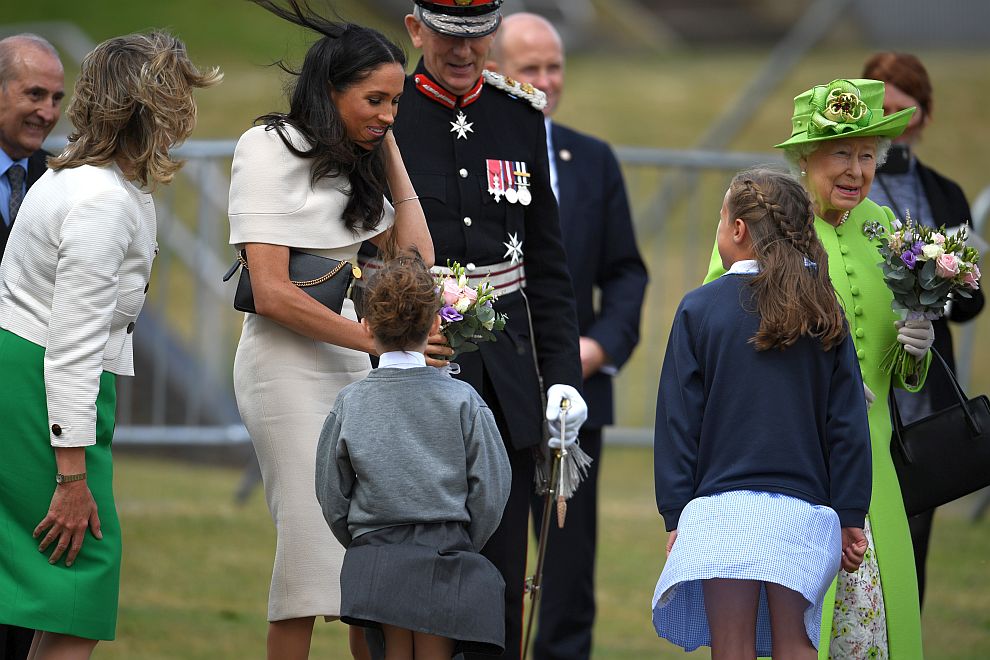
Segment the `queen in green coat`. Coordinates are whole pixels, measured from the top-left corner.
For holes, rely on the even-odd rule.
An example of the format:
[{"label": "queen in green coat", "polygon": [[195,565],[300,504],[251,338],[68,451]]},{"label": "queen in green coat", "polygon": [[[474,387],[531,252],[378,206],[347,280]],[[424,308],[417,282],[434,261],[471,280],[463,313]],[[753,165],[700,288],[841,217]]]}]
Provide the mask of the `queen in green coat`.
[{"label": "queen in green coat", "polygon": [[[881,275],[877,245],[863,233],[864,224],[876,220],[889,228],[894,213],[867,198],[878,163],[882,161],[891,140],[903,131],[915,109],[911,108],[884,117],[882,108],[884,84],[875,80],[837,80],[810,89],[795,98],[791,138],[776,147],[783,149],[815,206],[815,228],[828,256],[828,271],[847,318],[867,391],[873,467],[873,496],[865,527],[870,546],[864,563],[857,573],[840,573],[834,588],[825,597],[820,658],[913,660],[923,657],[916,575],[910,535],[900,489],[890,454],[891,425],[888,408],[888,393],[893,386],[915,391],[921,387],[930,358],[928,352],[934,337],[930,320],[904,324],[892,309],[892,296]],[[879,368],[884,352],[897,340],[920,361],[920,376],[916,382],[905,382]],[[716,278],[725,272],[715,251],[705,282]]]}]

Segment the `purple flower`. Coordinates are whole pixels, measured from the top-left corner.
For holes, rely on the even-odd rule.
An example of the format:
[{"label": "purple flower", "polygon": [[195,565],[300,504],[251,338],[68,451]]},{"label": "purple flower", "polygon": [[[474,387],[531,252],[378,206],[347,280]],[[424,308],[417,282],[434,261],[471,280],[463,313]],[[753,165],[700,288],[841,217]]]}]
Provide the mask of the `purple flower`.
[{"label": "purple flower", "polygon": [[900,258],[908,269],[913,269],[915,266],[917,258],[913,251],[906,251],[901,254]]},{"label": "purple flower", "polygon": [[463,320],[463,315],[450,305],[444,305],[440,311],[440,315],[445,321],[452,322]]},{"label": "purple flower", "polygon": [[921,241],[917,241],[912,245],[911,251],[917,256],[921,255],[923,251],[923,248],[925,244]]}]

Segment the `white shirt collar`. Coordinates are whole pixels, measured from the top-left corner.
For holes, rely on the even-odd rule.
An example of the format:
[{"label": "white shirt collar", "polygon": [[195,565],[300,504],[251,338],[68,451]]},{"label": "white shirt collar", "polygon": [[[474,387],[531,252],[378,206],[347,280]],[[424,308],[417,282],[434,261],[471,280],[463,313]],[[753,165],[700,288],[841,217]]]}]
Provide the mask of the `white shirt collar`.
[{"label": "white shirt collar", "polygon": [[734,262],[727,272],[724,274],[754,274],[759,272],[759,266],[756,260],[747,259]]},{"label": "white shirt collar", "polygon": [[[755,260],[741,260],[734,263],[725,274],[755,274],[760,271],[758,262]],[[805,267],[816,267],[816,264],[804,256],[804,263]]]},{"label": "white shirt collar", "polygon": [[426,366],[426,359],[424,354],[414,351],[390,351],[382,354],[379,359],[379,368],[387,368],[408,369]]}]

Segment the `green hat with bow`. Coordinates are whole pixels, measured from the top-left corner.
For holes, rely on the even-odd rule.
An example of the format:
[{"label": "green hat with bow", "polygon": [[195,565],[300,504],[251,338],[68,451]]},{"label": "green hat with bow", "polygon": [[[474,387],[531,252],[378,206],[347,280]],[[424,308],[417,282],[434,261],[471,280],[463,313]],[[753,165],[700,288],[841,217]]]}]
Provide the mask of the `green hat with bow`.
[{"label": "green hat with bow", "polygon": [[795,97],[791,137],[775,148],[785,148],[799,144],[854,137],[874,136],[892,138],[901,134],[907,126],[916,108],[907,108],[888,116],[883,114],[884,85],[882,81],[866,79],[836,79],[826,85],[819,85]]}]

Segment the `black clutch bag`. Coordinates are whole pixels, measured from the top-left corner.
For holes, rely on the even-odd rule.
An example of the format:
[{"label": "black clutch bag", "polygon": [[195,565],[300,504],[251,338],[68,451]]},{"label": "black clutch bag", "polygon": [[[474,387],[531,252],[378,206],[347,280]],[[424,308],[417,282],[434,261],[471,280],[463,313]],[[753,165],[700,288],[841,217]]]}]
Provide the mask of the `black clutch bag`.
[{"label": "black clutch bag", "polygon": [[971,399],[967,398],[954,375],[938,352],[932,349],[933,356],[947,372],[958,400],[954,405],[906,425],[902,424],[895,397],[891,391],[889,398],[893,429],[891,445],[891,452],[908,516],[919,514],[974,492],[990,485],[990,400],[984,395]]},{"label": "black clutch bag", "polygon": [[[289,277],[291,282],[317,301],[336,313],[340,313],[350,285],[354,277],[350,263],[323,257],[296,250],[290,248],[289,263]],[[237,255],[237,259],[223,277],[224,282],[228,281],[240,267],[241,272],[236,288],[233,306],[237,310],[256,314],[248,265],[245,250],[240,250]]]}]

